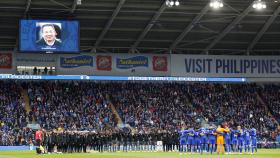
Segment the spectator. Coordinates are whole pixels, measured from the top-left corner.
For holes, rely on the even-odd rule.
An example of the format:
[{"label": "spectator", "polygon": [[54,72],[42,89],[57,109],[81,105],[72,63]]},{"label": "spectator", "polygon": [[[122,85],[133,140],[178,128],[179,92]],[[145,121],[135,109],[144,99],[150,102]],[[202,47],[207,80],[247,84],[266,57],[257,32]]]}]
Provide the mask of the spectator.
[{"label": "spectator", "polygon": [[279,131],[277,137],[276,135],[276,140],[277,148],[280,148],[280,133]]}]

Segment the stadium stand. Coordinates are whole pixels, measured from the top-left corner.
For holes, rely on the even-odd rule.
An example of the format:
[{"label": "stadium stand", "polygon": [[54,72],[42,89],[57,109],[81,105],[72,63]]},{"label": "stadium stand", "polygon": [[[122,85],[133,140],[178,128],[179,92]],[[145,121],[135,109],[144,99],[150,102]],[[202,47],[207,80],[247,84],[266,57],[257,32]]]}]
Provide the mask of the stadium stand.
[{"label": "stadium stand", "polygon": [[64,129],[78,130],[93,129],[98,131],[114,127],[116,122],[113,119],[111,110],[105,98],[107,92],[106,89],[111,85],[105,84],[100,84],[80,82],[81,83],[73,82],[30,82],[32,83],[27,83],[29,96],[31,100],[31,105],[35,121],[41,125],[41,127],[48,130],[60,127]]},{"label": "stadium stand", "polygon": [[[118,132],[121,134],[127,132],[117,128],[117,120],[109,106],[110,102],[106,95],[109,96],[111,102],[116,109],[122,121],[138,133],[147,134],[173,133],[182,127],[182,124],[198,129],[203,126],[227,122],[231,128],[240,125],[247,128],[255,127],[258,131],[259,140],[275,141],[277,133],[277,122],[275,118],[268,110],[272,108],[275,103],[271,94],[279,89],[277,86],[270,85],[268,89],[276,89],[270,92],[267,90],[262,91],[262,97],[269,99],[269,108],[266,108],[257,98],[258,93],[262,86],[254,84],[216,84],[212,83],[202,84],[196,83],[192,84],[188,83],[126,82],[87,82],[69,81],[65,82],[59,81],[41,81],[31,82],[1,81],[0,87],[1,107],[1,145],[11,145],[28,144],[30,139],[34,140],[34,131],[26,127],[27,123],[38,123],[44,130],[49,131],[60,129],[75,131],[81,131],[85,130],[97,133],[113,133]],[[30,100],[31,111],[28,115],[25,110],[25,104],[20,94],[21,88],[27,89]]]},{"label": "stadium stand", "polygon": [[268,111],[265,111],[266,108],[256,98],[258,86],[247,84],[249,85],[215,84],[182,84],[170,83],[166,84],[144,83],[133,84],[129,83],[124,83],[123,85],[117,88],[118,90],[115,97],[117,98],[116,105],[125,121],[131,125],[140,128],[141,131],[143,127],[158,128],[172,131],[180,127],[181,122],[185,122],[190,127],[200,128],[202,125],[203,120],[210,124],[216,124],[224,122],[228,122],[230,126],[235,127],[239,125],[248,128],[255,127],[263,137],[271,135],[271,131],[275,131],[277,128],[277,123],[273,117],[269,115]]},{"label": "stadium stand", "polygon": [[277,116],[278,120],[276,121],[280,122],[280,101],[279,103],[280,94],[279,85],[265,85],[262,90],[263,94],[262,92],[263,95],[262,95],[265,101],[267,102],[269,109],[273,115]]},{"label": "stadium stand", "polygon": [[20,83],[17,83],[13,81],[0,81],[0,125],[1,123],[0,130],[0,145],[21,145],[26,143],[25,140],[29,140],[27,138],[32,135],[32,131],[25,128],[27,126],[28,120],[27,121],[28,116],[25,109],[25,103],[24,103],[20,93],[21,89],[21,87]]}]

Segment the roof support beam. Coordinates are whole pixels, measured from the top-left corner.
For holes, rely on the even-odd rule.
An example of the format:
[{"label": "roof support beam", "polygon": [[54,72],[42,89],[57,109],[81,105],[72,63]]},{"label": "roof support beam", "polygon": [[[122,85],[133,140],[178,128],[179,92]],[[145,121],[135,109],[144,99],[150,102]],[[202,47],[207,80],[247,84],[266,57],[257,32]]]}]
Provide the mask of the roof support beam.
[{"label": "roof support beam", "polygon": [[70,12],[72,15],[74,13],[77,7],[77,4],[78,0],[73,0],[72,6]]},{"label": "roof support beam", "polygon": [[232,29],[236,25],[251,11],[252,5],[251,3],[247,8],[232,21],[219,35],[218,37],[213,40],[213,42],[208,45],[204,50],[205,53],[208,54],[208,51],[214,47],[217,43],[229,33]]},{"label": "roof support beam", "polygon": [[[246,53],[246,49],[226,49],[222,48],[220,49],[212,49],[216,51],[221,51],[225,52],[222,54],[226,54],[234,52],[233,51],[237,52],[235,51]],[[162,50],[166,50],[167,53],[168,51],[169,47],[137,47],[137,49],[145,49]],[[130,49],[130,47],[128,46],[121,47],[107,46],[101,46],[97,49],[103,49],[101,48],[106,49]],[[278,49],[262,49],[258,50],[254,50],[254,52],[280,52],[280,50]],[[202,52],[203,49],[197,48],[177,48],[177,50],[190,51],[197,51]],[[91,49],[89,46],[87,50]],[[87,47],[85,46],[81,46],[85,48]]]},{"label": "roof support beam", "polygon": [[26,7],[25,8],[24,15],[29,11],[31,3],[31,0],[27,0]]},{"label": "roof support beam", "polygon": [[[25,9],[23,15],[24,18],[28,17],[27,16],[27,14],[30,8],[31,2],[33,0],[26,0],[26,4]],[[18,40],[19,36],[17,32],[16,38],[16,42],[14,46],[14,51],[17,51],[19,43],[19,38]]]},{"label": "roof support beam", "polygon": [[200,20],[204,15],[205,14],[206,14],[209,9],[209,4],[208,4],[201,10],[200,14],[197,15],[192,21],[184,30],[176,39],[170,46],[169,49],[172,50],[179,44],[188,33],[192,30],[196,23],[198,23]]},{"label": "roof support beam", "polygon": [[247,50],[248,54],[250,52],[261,38],[263,35],[268,29],[277,17],[279,15],[280,11],[280,6],[274,11],[273,16],[272,15],[264,25],[262,28],[255,37],[248,47]]},{"label": "roof support beam", "polygon": [[142,32],[138,37],[136,41],[134,43],[131,48],[132,50],[136,48],[144,38],[154,25],[155,23],[155,21],[157,21],[162,13],[163,13],[166,8],[166,5],[164,1],[161,6],[158,11],[157,11],[149,22],[148,25],[147,24],[145,28]]},{"label": "roof support beam", "polygon": [[126,0],[120,0],[117,7],[116,8],[113,13],[111,17],[105,26],[101,33],[97,39],[91,52],[95,49],[93,48],[97,48],[106,34],[110,28],[114,20],[120,11],[121,8],[124,4]]}]

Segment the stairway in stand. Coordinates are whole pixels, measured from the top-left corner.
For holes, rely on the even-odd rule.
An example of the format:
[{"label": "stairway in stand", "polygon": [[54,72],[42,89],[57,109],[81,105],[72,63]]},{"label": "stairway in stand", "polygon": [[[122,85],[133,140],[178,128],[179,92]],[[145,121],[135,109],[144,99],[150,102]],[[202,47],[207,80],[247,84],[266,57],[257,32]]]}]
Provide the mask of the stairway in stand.
[{"label": "stairway in stand", "polygon": [[[272,115],[271,110],[268,105],[266,101],[264,101],[264,100],[259,93],[260,92],[256,92],[257,96],[257,100],[262,104],[260,105],[264,105],[263,106],[266,110],[267,112],[268,110],[268,115],[274,117],[274,115]],[[279,122],[277,121],[276,121],[278,126],[279,126]]]},{"label": "stairway in stand", "polygon": [[106,95],[106,99],[108,102],[114,116],[114,117],[117,121],[117,126],[121,128],[125,127],[129,128],[132,133],[135,133],[135,129],[128,124],[123,124],[123,122],[118,112],[113,104],[110,99],[109,95],[107,93]]},{"label": "stairway in stand", "polygon": [[111,103],[109,103],[110,106],[114,116],[117,121],[117,124],[123,124],[123,122],[120,116],[119,115],[119,114],[116,109],[114,105]]},{"label": "stairway in stand", "polygon": [[[21,91],[21,95],[23,98],[23,100],[25,104],[25,109],[28,115],[30,113],[31,109],[30,103],[30,99],[28,95],[28,93],[26,89],[22,88]],[[32,122],[29,123],[35,122],[34,121],[34,117]]]},{"label": "stairway in stand", "polygon": [[113,104],[112,102],[111,104],[110,98],[108,94],[106,94],[106,99],[109,103],[109,105],[116,120],[118,125],[122,125],[123,123],[123,122],[120,116],[119,115],[119,114],[116,109],[114,105]]}]

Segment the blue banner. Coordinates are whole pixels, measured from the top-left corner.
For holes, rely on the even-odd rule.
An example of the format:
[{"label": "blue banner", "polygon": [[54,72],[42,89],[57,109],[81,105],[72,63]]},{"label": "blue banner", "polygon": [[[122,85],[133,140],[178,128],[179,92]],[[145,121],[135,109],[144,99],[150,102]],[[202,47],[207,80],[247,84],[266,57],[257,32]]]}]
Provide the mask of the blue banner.
[{"label": "blue banner", "polygon": [[61,57],[60,60],[60,66],[63,68],[74,68],[84,66],[89,66],[93,67],[93,58],[92,56],[82,55],[83,56],[68,57],[70,58],[65,57]]},{"label": "blue banner", "polygon": [[116,67],[120,69],[129,69],[137,67],[147,67],[149,66],[148,61],[148,57],[144,56],[137,56],[133,57],[124,59],[116,58]]},{"label": "blue banner", "polygon": [[[22,151],[35,150],[36,148],[36,146],[30,146],[32,147],[28,146],[0,146],[0,151]],[[9,157],[13,157],[11,156],[3,156],[8,158]]]},{"label": "blue banner", "polygon": [[58,75],[54,76],[48,75],[44,76],[40,75],[18,75],[4,74],[0,74],[0,79],[7,79],[28,80],[88,80],[103,81],[101,80],[108,81],[158,81],[173,81],[184,82],[182,81],[189,82],[247,82],[246,78],[223,78],[195,77],[148,77],[128,76],[97,76],[77,75]]}]

